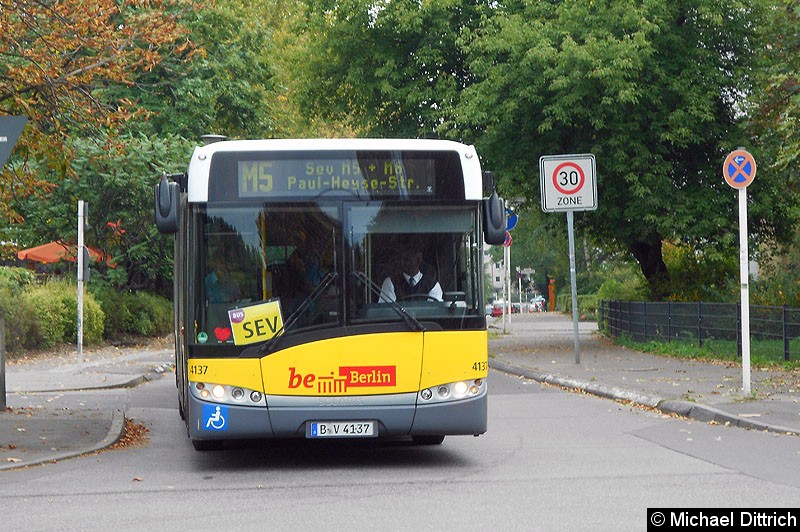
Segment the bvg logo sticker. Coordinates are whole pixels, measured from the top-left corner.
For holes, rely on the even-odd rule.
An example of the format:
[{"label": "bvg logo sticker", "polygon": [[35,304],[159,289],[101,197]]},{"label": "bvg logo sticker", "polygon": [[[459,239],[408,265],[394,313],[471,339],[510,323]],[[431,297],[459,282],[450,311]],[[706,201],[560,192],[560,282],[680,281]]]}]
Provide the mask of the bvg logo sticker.
[{"label": "bvg logo sticker", "polygon": [[295,389],[304,388],[309,389],[316,388],[318,393],[326,394],[345,393],[351,388],[366,387],[393,387],[397,386],[396,366],[339,366],[337,376],[333,371],[329,375],[305,374],[297,372],[295,367],[289,367],[289,374],[288,389]]}]

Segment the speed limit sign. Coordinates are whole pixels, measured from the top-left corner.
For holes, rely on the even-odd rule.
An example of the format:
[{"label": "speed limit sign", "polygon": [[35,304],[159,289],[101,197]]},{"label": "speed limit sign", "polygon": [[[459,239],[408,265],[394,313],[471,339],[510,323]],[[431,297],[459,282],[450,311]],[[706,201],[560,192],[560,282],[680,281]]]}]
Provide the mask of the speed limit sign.
[{"label": "speed limit sign", "polygon": [[544,156],[540,157],[540,183],[542,210],[548,212],[592,210],[597,209],[597,190],[595,174],[595,159],[593,154],[581,154],[579,155],[566,155]]}]

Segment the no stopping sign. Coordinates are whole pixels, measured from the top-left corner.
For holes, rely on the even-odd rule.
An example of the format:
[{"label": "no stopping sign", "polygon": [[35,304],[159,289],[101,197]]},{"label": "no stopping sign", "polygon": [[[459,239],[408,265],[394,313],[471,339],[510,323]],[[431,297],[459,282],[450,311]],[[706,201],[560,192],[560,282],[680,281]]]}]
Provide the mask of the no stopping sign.
[{"label": "no stopping sign", "polygon": [[540,161],[540,183],[542,206],[542,210],[546,212],[585,210],[595,210],[597,206],[597,191],[595,175],[595,159],[593,154],[583,154],[581,155],[569,155],[541,156]]}]

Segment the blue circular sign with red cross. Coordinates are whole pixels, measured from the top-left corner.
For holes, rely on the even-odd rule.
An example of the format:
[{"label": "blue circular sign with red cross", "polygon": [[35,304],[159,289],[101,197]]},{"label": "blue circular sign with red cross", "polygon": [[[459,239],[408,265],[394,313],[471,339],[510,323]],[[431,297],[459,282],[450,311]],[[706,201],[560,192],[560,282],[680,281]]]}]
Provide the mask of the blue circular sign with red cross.
[{"label": "blue circular sign with red cross", "polygon": [[744,149],[739,149],[730,153],[726,158],[723,165],[723,174],[726,181],[732,188],[742,189],[747,187],[753,180],[756,174],[757,168],[754,157]]}]

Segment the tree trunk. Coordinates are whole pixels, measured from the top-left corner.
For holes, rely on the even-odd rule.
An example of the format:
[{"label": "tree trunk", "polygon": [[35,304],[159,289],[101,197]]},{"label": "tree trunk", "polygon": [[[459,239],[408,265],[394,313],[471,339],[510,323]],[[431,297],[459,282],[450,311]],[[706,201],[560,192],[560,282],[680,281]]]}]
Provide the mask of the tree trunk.
[{"label": "tree trunk", "polygon": [[653,233],[648,237],[646,241],[640,241],[634,242],[629,245],[629,249],[639,263],[641,270],[649,285],[652,299],[656,301],[663,300],[670,292],[670,277],[663,259],[662,252],[662,241],[660,235]]}]

